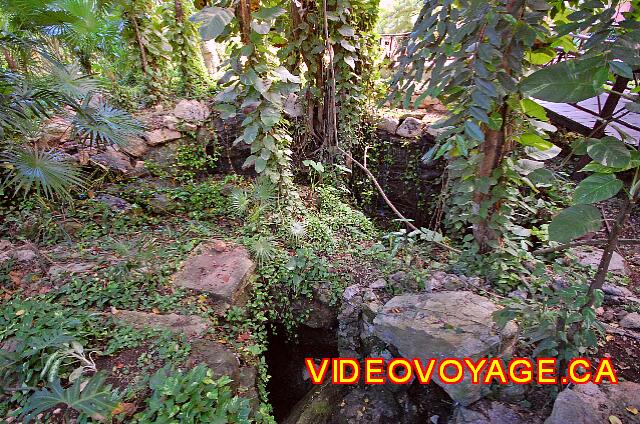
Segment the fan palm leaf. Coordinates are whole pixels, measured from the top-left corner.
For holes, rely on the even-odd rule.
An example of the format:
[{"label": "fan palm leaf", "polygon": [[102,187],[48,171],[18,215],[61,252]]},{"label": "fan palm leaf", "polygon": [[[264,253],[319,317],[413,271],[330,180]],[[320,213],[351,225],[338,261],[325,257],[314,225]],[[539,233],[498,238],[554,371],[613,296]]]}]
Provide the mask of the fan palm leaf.
[{"label": "fan palm leaf", "polygon": [[7,176],[3,183],[3,187],[9,186],[14,188],[15,193],[23,192],[25,196],[33,190],[49,199],[60,197],[70,197],[70,191],[73,186],[83,187],[84,181],[78,167],[66,160],[61,155],[54,152],[40,150],[32,147],[18,147],[3,153],[1,158],[7,171]]},{"label": "fan palm leaf", "polygon": [[86,98],[83,104],[76,104],[74,108],[76,113],[72,119],[72,123],[77,137],[84,142],[88,142],[91,145],[109,145],[114,144],[122,146],[127,144],[130,137],[142,135],[143,131],[142,124],[125,111],[113,107],[102,101],[98,101],[95,106],[91,104],[90,98]]}]

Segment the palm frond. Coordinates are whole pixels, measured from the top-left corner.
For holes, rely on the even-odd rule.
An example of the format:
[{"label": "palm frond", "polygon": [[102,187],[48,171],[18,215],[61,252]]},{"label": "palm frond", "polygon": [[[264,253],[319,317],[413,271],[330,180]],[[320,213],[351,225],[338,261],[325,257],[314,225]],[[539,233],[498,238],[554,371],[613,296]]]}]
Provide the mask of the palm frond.
[{"label": "palm frond", "polygon": [[54,62],[50,62],[48,68],[48,75],[46,79],[49,87],[53,90],[57,91],[72,98],[84,98],[97,90],[98,86],[98,82],[94,79],[84,74],[78,64],[63,64]]},{"label": "palm frond", "polygon": [[1,156],[8,174],[3,183],[3,187],[12,187],[15,193],[22,191],[25,195],[33,190],[49,199],[57,197],[70,197],[70,189],[74,186],[82,187],[84,182],[80,170],[73,164],[65,160],[62,156],[58,154],[29,147],[20,147],[6,152]]},{"label": "palm frond", "polygon": [[126,145],[130,137],[142,135],[143,129],[142,124],[125,111],[113,107],[102,101],[98,101],[96,105],[92,105],[90,99],[86,99],[82,104],[76,104],[74,108],[76,113],[72,120],[76,135],[84,142],[88,142],[91,145],[109,145],[113,144],[122,145]]},{"label": "palm frond", "polygon": [[258,235],[258,236],[250,238],[248,246],[255,260],[260,264],[264,264],[274,260],[277,253],[275,245],[275,239],[271,236]]},{"label": "palm frond", "polygon": [[269,204],[275,199],[277,191],[277,187],[272,183],[270,179],[266,178],[259,178],[254,187],[254,199],[259,203],[265,205]]},{"label": "palm frond", "polygon": [[247,212],[250,205],[250,201],[249,196],[246,190],[239,188],[234,188],[230,195],[230,206],[234,214],[238,216],[244,216]]}]

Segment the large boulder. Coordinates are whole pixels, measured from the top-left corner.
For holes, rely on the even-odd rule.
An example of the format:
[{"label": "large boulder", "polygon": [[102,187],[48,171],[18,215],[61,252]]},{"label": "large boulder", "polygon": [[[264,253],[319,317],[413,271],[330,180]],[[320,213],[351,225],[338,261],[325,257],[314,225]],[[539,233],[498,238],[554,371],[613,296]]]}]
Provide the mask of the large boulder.
[{"label": "large boulder", "polygon": [[555,401],[551,415],[546,419],[545,424],[586,424],[615,422],[608,418],[615,415],[622,423],[636,423],[640,421],[637,416],[632,414],[627,408],[631,409],[640,407],[640,384],[632,382],[625,381],[618,384],[608,384],[596,385],[592,383],[581,385],[576,385],[570,389],[566,389],[559,394]]},{"label": "large boulder", "polygon": [[474,404],[469,407],[460,406],[455,409],[453,414],[448,423],[451,424],[541,424],[543,420],[530,411],[527,411],[512,405],[494,401],[483,400]]},{"label": "large boulder", "polygon": [[234,388],[238,387],[240,380],[240,365],[239,361],[232,351],[218,342],[205,339],[197,339],[191,343],[191,350],[186,363],[188,367],[194,367],[202,363],[211,369],[215,379],[226,375],[232,380]]},{"label": "large boulder", "polygon": [[71,121],[67,118],[63,116],[55,116],[46,122],[41,129],[41,135],[37,141],[38,146],[42,148],[46,148],[58,145],[64,143],[70,139],[73,134]]},{"label": "large boulder", "polygon": [[207,324],[201,317],[194,315],[181,315],[173,313],[164,315],[137,311],[119,310],[114,315],[115,319],[122,321],[134,328],[138,329],[151,328],[161,330],[167,330],[179,334],[184,334],[188,337],[197,337],[202,335],[207,329]]},{"label": "large boulder", "polygon": [[341,408],[338,415],[333,421],[337,424],[372,424],[403,423],[404,414],[401,406],[391,392],[376,386],[367,386],[363,388],[355,388],[348,393],[340,404]]},{"label": "large boulder", "polygon": [[[517,333],[517,326],[511,321],[501,330],[497,329],[493,322],[492,314],[500,308],[488,299],[468,291],[442,291],[432,293],[408,294],[397,296],[388,301],[374,319],[373,333],[383,341],[396,348],[404,358],[471,358],[507,356],[511,354]],[[434,375],[434,381],[438,384],[456,401],[466,406],[480,399],[489,390],[486,385],[472,385],[468,373],[460,384],[445,384]]]},{"label": "large boulder", "polygon": [[630,329],[639,330],[640,328],[640,314],[636,312],[632,312],[625,315],[620,322],[621,327]]},{"label": "large boulder", "polygon": [[322,385],[314,386],[300,401],[296,403],[287,417],[282,423],[285,424],[325,424],[329,423],[343,397],[346,386],[332,384],[330,380],[326,380]]},{"label": "large boulder", "polygon": [[167,128],[159,128],[149,131],[145,132],[145,136],[148,145],[153,146],[157,146],[175,140],[180,139],[182,135],[179,131]]},{"label": "large boulder", "polygon": [[380,118],[377,124],[377,128],[390,134],[396,134],[399,125],[399,121],[396,117],[384,116]]},{"label": "large boulder", "polygon": [[206,120],[210,116],[211,112],[207,105],[202,102],[195,100],[181,100],[175,107],[172,114],[177,118],[196,124],[200,124]]},{"label": "large boulder", "polygon": [[121,146],[121,149],[126,153],[134,157],[142,157],[148,152],[149,148],[145,140],[140,137],[129,137],[125,145]]},{"label": "large boulder", "polygon": [[414,117],[407,117],[398,127],[396,133],[397,135],[402,137],[413,138],[418,137],[422,134],[425,124],[421,120]]},{"label": "large boulder", "polygon": [[183,264],[181,269],[173,278],[173,283],[178,286],[195,290],[206,293],[224,310],[233,305],[240,305],[246,300],[249,281],[255,268],[255,264],[250,258],[247,250],[241,246],[229,244],[220,240],[214,240],[207,243],[200,244],[191,254]]},{"label": "large boulder", "polygon": [[92,156],[91,159],[95,162],[109,169],[126,174],[130,172],[134,169],[132,165],[129,157],[112,146],[108,146],[104,151]]}]

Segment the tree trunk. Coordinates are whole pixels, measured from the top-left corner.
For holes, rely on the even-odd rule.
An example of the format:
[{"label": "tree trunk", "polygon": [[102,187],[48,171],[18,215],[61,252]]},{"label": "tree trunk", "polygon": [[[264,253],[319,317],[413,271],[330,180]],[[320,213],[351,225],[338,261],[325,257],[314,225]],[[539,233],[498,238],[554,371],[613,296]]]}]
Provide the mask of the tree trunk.
[{"label": "tree trunk", "polygon": [[139,49],[141,60],[141,67],[144,73],[148,74],[149,67],[148,62],[146,55],[146,48],[143,42],[140,32],[137,20],[135,16],[131,16],[131,22],[134,29],[135,36],[137,45]]},{"label": "tree trunk", "polygon": [[[497,167],[501,164],[502,160],[509,150],[506,142],[508,106],[505,101],[500,108],[500,112],[503,119],[501,129],[495,130],[484,128],[485,140],[481,146],[481,150],[482,158],[476,173],[476,179],[483,178],[490,178]],[[490,227],[491,216],[496,212],[499,204],[495,203],[488,208],[486,218],[481,218],[473,227],[474,238],[480,249],[480,253],[485,253],[491,250],[490,244],[498,239],[496,232]],[[489,186],[489,192],[485,193],[477,191],[473,194],[474,208],[474,213],[478,213],[482,208],[484,202],[490,201],[491,197],[490,188]]]},{"label": "tree trunk", "polygon": [[628,198],[620,211],[612,228],[600,262],[595,276],[587,292],[588,300],[587,304],[582,309],[591,307],[595,304],[595,299],[594,295],[595,291],[603,287],[613,254],[618,244],[618,240],[636,201],[637,201],[640,190],[636,190],[630,198]]},{"label": "tree trunk", "polygon": [[17,72],[19,71],[18,66],[15,60],[8,49],[4,48],[3,49],[3,54],[9,68],[12,72]]}]

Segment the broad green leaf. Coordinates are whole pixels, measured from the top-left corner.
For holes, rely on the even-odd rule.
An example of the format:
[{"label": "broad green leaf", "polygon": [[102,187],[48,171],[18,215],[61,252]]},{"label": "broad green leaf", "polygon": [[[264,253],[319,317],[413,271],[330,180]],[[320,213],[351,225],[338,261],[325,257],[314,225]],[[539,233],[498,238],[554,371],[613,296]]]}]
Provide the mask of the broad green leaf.
[{"label": "broad green leaf", "polygon": [[565,52],[573,52],[578,51],[578,50],[573,41],[573,39],[570,35],[566,35],[556,39],[551,45],[552,48],[558,47],[562,48]]},{"label": "broad green leaf", "polygon": [[552,149],[554,146],[552,143],[544,139],[538,135],[533,133],[528,133],[516,138],[516,141],[523,145],[535,148],[541,151]]},{"label": "broad green leaf", "polygon": [[252,14],[255,18],[263,20],[271,20],[286,13],[286,9],[281,7],[275,6],[273,7],[262,7],[257,11]]},{"label": "broad green leaf", "polygon": [[539,168],[527,174],[527,178],[535,185],[547,185],[552,184],[555,179],[553,172],[547,169],[543,168]]},{"label": "broad green leaf", "polygon": [[577,59],[561,62],[539,70],[525,78],[520,85],[521,91],[534,98],[547,101],[560,103],[577,102],[594,97],[602,91],[602,86],[606,81],[608,72],[600,72],[604,67],[604,63],[601,57],[594,57],[586,59]]},{"label": "broad green leaf", "polygon": [[259,128],[257,124],[252,124],[245,128],[243,134],[243,140],[244,140],[246,144],[252,144],[255,139],[258,133]]},{"label": "broad green leaf", "polygon": [[342,35],[346,37],[352,37],[355,35],[355,31],[352,27],[348,25],[341,26],[343,27],[338,28],[338,32]]},{"label": "broad green leaf", "polygon": [[581,182],[577,187],[573,195],[573,199],[576,204],[589,204],[594,203],[608,199],[614,196],[619,192],[623,185],[623,183],[612,174],[595,174],[588,177]]},{"label": "broad green leaf", "polygon": [[212,40],[221,35],[228,24],[233,20],[234,16],[233,9],[229,8],[213,7],[206,7],[193,15],[189,18],[192,22],[201,23],[199,30],[201,36],[204,41]]},{"label": "broad green leaf", "polygon": [[633,71],[631,67],[627,64],[619,60],[616,60],[609,62],[612,72],[618,75],[631,79],[633,79]]},{"label": "broad green leaf", "polygon": [[540,150],[534,147],[528,147],[530,146],[525,147],[525,151],[528,156],[536,160],[544,161],[551,159],[555,157],[561,153],[561,149],[554,145],[550,148],[545,150]]},{"label": "broad green leaf", "polygon": [[355,52],[356,50],[356,48],[346,40],[345,39],[341,39],[343,40],[340,40],[340,45],[345,49],[351,52]]},{"label": "broad green leaf", "polygon": [[269,22],[263,23],[254,20],[252,21],[251,22],[251,28],[257,33],[261,35],[265,35],[268,34],[271,28],[271,24]]},{"label": "broad green leaf", "polygon": [[620,168],[608,167],[601,164],[597,162],[591,162],[581,169],[580,172],[592,172],[596,173],[607,174],[616,173],[621,171],[625,168]]},{"label": "broad green leaf", "polygon": [[346,56],[342,59],[350,66],[351,69],[355,69],[355,64],[354,57],[350,56]]},{"label": "broad green leaf", "polygon": [[280,111],[274,108],[266,107],[260,111],[260,118],[264,125],[270,128],[272,127],[280,121],[281,117]]},{"label": "broad green leaf", "polygon": [[502,126],[503,122],[503,118],[502,117],[499,113],[495,112],[489,116],[489,119],[487,125],[488,127],[493,130],[499,130]]},{"label": "broad green leaf", "polygon": [[261,173],[265,170],[267,165],[267,161],[261,157],[257,157],[255,161],[255,169],[257,173]]},{"label": "broad green leaf", "polygon": [[623,142],[613,137],[605,137],[599,140],[595,139],[589,140],[587,147],[587,153],[593,160],[605,166],[621,168],[628,166],[631,158],[631,154],[629,150]]},{"label": "broad green leaf", "polygon": [[586,139],[580,138],[582,139],[577,139],[572,142],[571,145],[572,150],[572,154],[577,155],[583,155],[587,154],[587,147],[590,141],[597,141],[597,139]]},{"label": "broad green leaf", "polygon": [[471,121],[466,121],[464,125],[465,133],[470,137],[477,140],[482,141],[484,140],[484,134],[481,129],[475,122]]},{"label": "broad green leaf", "polygon": [[105,385],[106,377],[103,373],[98,373],[84,382],[77,378],[71,387],[63,388],[60,383],[60,379],[56,379],[47,386],[35,392],[27,399],[22,409],[21,419],[28,424],[34,420],[41,421],[36,417],[45,411],[53,408],[58,405],[64,405],[68,408],[96,418],[102,422],[113,411],[117,403],[111,399],[111,386]]},{"label": "broad green leaf", "polygon": [[557,53],[554,49],[550,48],[543,48],[527,53],[525,58],[531,63],[535,65],[542,65],[546,64],[552,60],[557,57]]},{"label": "broad green leaf", "polygon": [[535,118],[541,121],[548,121],[548,118],[545,109],[540,105],[534,101],[530,99],[524,99],[520,100],[520,104],[524,113],[528,116]]},{"label": "broad green leaf", "polygon": [[549,235],[549,239],[561,243],[567,243],[587,233],[599,230],[601,226],[601,215],[598,209],[591,205],[575,205],[560,211],[553,219],[549,225],[548,229]]},{"label": "broad green leaf", "polygon": [[216,105],[215,104],[214,109],[220,112],[222,120],[223,119],[228,119],[234,117],[236,114],[236,109],[234,105],[221,103]]},{"label": "broad green leaf", "polygon": [[273,72],[283,81],[287,81],[295,83],[300,83],[302,79],[298,76],[292,74],[286,67],[282,66],[276,68]]},{"label": "broad green leaf", "polygon": [[540,169],[544,167],[544,163],[540,161],[531,160],[527,159],[521,159],[516,162],[516,170],[523,175],[527,175],[535,170]]}]

